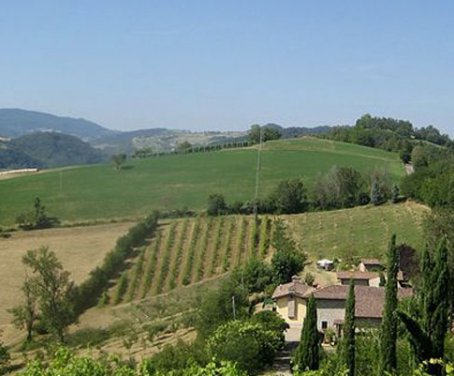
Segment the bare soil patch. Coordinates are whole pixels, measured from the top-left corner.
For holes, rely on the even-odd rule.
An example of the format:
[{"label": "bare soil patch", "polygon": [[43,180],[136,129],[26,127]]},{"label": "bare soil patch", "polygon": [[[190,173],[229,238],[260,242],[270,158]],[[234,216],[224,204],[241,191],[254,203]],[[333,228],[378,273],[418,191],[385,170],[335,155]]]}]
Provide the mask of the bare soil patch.
[{"label": "bare soil patch", "polygon": [[21,296],[20,290],[24,277],[24,267],[22,263],[22,257],[29,249],[36,249],[42,246],[47,246],[54,251],[66,270],[70,271],[72,279],[78,283],[82,282],[96,265],[100,265],[106,253],[110,251],[114,246],[118,237],[126,233],[133,224],[130,222],[68,228],[62,228],[13,233],[11,237],[6,239],[0,239],[0,286],[0,329],[4,330],[4,341],[18,333],[10,326],[11,317],[7,310],[20,302]]}]

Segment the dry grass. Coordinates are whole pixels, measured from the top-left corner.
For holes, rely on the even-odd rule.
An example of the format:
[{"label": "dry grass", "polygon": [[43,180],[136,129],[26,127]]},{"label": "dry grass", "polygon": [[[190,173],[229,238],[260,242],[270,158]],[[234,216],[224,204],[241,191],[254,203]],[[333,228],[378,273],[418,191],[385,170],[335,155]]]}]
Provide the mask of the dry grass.
[{"label": "dry grass", "polygon": [[133,223],[121,223],[83,227],[52,229],[13,233],[12,237],[7,239],[0,239],[0,257],[2,261],[0,265],[0,303],[0,328],[4,330],[4,340],[7,341],[18,334],[10,325],[11,317],[7,310],[20,302],[21,297],[20,290],[24,276],[24,267],[21,260],[27,250],[36,249],[42,246],[47,246],[56,253],[64,268],[71,272],[72,279],[77,282],[83,281],[91,270],[102,262],[105,254],[113,248],[118,237],[124,234],[131,227]]}]

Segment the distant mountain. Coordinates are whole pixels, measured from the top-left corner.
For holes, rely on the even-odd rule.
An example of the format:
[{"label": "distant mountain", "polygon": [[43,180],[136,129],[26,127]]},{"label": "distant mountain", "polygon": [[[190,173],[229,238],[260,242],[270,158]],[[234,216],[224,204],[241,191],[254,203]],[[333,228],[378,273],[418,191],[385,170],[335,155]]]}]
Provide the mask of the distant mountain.
[{"label": "distant mountain", "polygon": [[[247,131],[227,131],[223,132],[217,131],[196,132],[185,130],[176,130],[161,128],[155,128],[153,129],[146,129],[127,132],[121,132],[105,136],[92,141],[91,144],[109,154],[122,152],[130,154],[137,150],[145,148],[149,148],[155,152],[168,152],[176,149],[177,145],[183,142],[188,142],[194,146],[205,146],[217,144],[223,144],[246,141],[248,137]],[[277,124],[269,123],[265,127],[275,128],[282,134],[282,138],[292,138],[307,135],[314,135],[329,132],[330,126],[320,126],[312,128],[304,127],[293,127],[285,128]]]},{"label": "distant mountain", "polygon": [[221,132],[217,131],[201,132],[194,132],[186,130],[175,130],[160,128],[146,129],[120,133],[103,137],[92,141],[91,144],[109,154],[117,153],[121,152],[130,154],[137,150],[149,148],[155,152],[168,152],[176,149],[177,145],[187,141],[194,146],[199,146],[223,143],[226,143],[243,138],[248,134],[245,132]]},{"label": "distant mountain", "polygon": [[18,109],[0,109],[0,137],[14,138],[22,136],[30,133],[46,131],[60,132],[78,137],[86,141],[116,133],[93,122],[82,119],[56,116],[51,114],[33,111]]},{"label": "distant mountain", "polygon": [[[38,132],[40,133],[29,134],[12,140],[5,145],[9,149],[13,156],[20,157],[20,167],[52,167],[98,163],[106,159],[100,151],[95,149],[87,143],[82,141],[77,137],[55,132]],[[2,168],[17,167],[17,163],[11,163],[11,165]],[[27,164],[25,157],[30,158]]]}]

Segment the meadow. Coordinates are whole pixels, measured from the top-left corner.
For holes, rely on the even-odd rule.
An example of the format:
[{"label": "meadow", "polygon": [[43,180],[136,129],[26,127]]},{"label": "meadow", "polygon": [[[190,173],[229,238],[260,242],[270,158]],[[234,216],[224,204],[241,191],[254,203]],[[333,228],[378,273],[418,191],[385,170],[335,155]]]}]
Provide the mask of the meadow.
[{"label": "meadow", "polygon": [[[12,226],[18,214],[31,210],[35,197],[39,196],[50,214],[65,222],[91,221],[118,218],[136,219],[149,213],[154,209],[166,211],[185,208],[200,210],[205,208],[208,195],[212,193],[223,193],[228,202],[250,200],[254,198],[257,154],[257,147],[229,150],[213,152],[165,156],[140,160],[128,160],[122,170],[118,171],[108,164],[42,171],[36,174],[0,180],[0,194],[3,198],[0,204],[0,225]],[[283,178],[302,178],[307,187],[311,187],[317,174],[327,172],[333,165],[353,167],[366,174],[376,167],[386,169],[394,182],[398,182],[405,172],[397,154],[356,145],[310,138],[268,142],[264,147],[261,159],[260,184],[259,195],[264,198]]]}]

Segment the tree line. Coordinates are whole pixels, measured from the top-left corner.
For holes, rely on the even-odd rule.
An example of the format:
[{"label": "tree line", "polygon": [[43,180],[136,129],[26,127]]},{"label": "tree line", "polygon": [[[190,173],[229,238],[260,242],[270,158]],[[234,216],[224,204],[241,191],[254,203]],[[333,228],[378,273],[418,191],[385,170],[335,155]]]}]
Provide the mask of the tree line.
[{"label": "tree line", "polygon": [[254,213],[265,214],[273,213],[278,214],[293,214],[316,210],[327,210],[345,208],[369,204],[379,205],[389,200],[395,203],[403,199],[397,185],[392,185],[389,175],[385,170],[375,169],[366,177],[358,171],[350,167],[339,167],[335,166],[325,174],[318,174],[309,196],[308,190],[301,179],[290,179],[279,182],[275,189],[266,198],[251,201],[227,203],[225,197],[221,194],[211,194],[208,198],[207,215],[244,214]]},{"label": "tree line", "polygon": [[324,133],[319,137],[345,142],[383,149],[389,151],[399,152],[403,161],[408,164],[412,159],[412,151],[415,146],[425,145],[429,143],[449,148],[454,148],[454,142],[445,134],[441,134],[439,130],[431,125],[420,128],[415,128],[411,122],[397,119],[381,117],[374,117],[369,114],[366,114],[357,120],[354,126],[339,126],[331,128],[328,132]]}]

